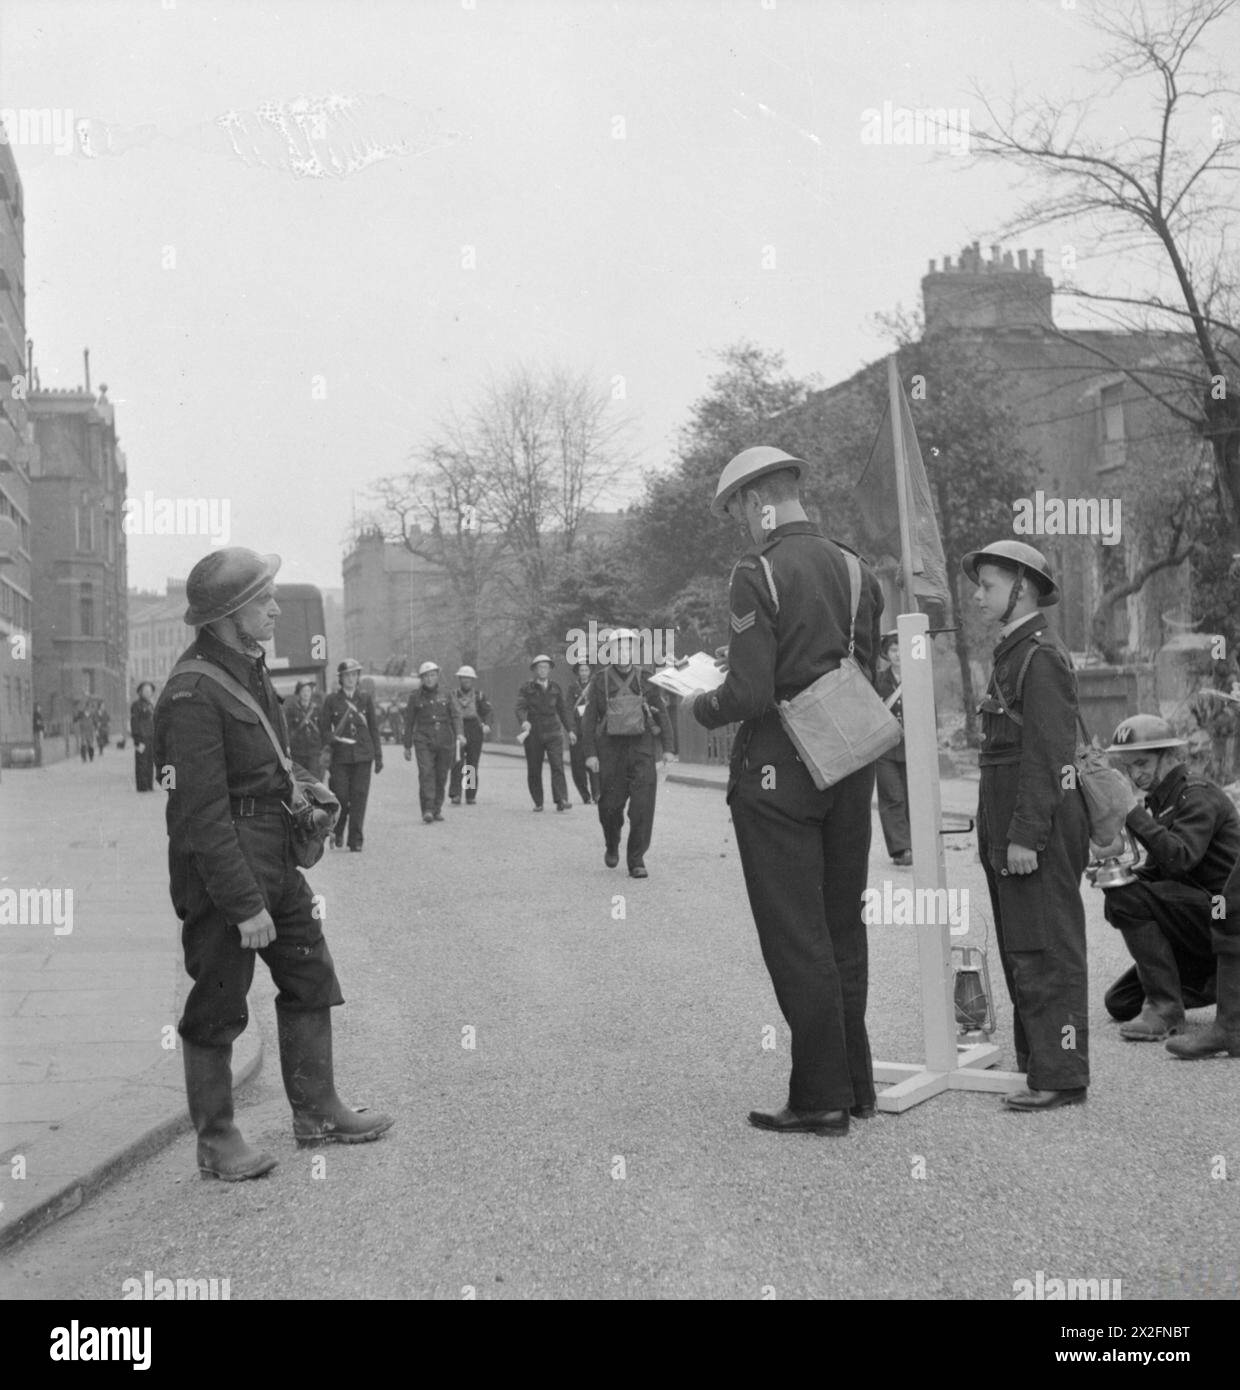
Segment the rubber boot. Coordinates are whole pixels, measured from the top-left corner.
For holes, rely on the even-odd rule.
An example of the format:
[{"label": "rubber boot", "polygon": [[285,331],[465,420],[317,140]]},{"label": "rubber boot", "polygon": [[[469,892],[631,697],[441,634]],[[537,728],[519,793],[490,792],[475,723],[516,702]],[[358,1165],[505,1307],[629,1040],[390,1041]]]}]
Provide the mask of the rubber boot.
[{"label": "rubber boot", "polygon": [[1133,1041],[1159,1041],[1181,1030],[1185,1016],[1180,991],[1179,973],[1171,947],[1155,922],[1145,921],[1121,929],[1126,944],[1134,959],[1145,997],[1139,1016],[1119,1029],[1122,1038]]},{"label": "rubber boot", "polygon": [[262,1176],[276,1166],[276,1160],[268,1154],[251,1148],[235,1126],[232,1091],[231,1045],[203,1047],[182,1038],[182,1044],[189,1111],[198,1135],[197,1158],[200,1174],[205,1179],[217,1178],[226,1181],[238,1181]]},{"label": "rubber boot", "polygon": [[1216,992],[1217,996],[1215,1020],[1204,1029],[1185,1037],[1169,1040],[1166,1045],[1173,1056],[1184,1060],[1200,1059],[1224,1052],[1233,1057],[1240,1057],[1240,956],[1217,956]]},{"label": "rubber boot", "polygon": [[280,1060],[286,1092],[293,1110],[294,1134],[300,1148],[328,1142],[359,1143],[376,1139],[394,1124],[390,1116],[351,1109],[340,1100],[334,1088],[331,1014],[328,1008],[306,1011],[277,1008]]}]

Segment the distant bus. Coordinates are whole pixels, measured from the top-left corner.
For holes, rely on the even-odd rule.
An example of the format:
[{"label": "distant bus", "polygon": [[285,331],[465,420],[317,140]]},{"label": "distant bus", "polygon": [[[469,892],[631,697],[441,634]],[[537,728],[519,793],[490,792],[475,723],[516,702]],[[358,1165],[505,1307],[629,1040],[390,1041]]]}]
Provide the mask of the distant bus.
[{"label": "distant bus", "polygon": [[299,680],[311,678],[320,694],[325,691],[327,663],[324,606],[321,591],[314,585],[278,583],[275,597],[281,611],[276,620],[273,640],[264,645],[273,686],[281,696],[291,696]]}]

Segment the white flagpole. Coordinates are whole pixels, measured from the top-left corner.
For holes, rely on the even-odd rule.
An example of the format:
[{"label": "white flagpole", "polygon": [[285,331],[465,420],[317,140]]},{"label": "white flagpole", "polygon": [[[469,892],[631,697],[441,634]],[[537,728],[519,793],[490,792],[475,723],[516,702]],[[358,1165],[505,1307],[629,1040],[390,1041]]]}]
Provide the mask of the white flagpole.
[{"label": "white flagpole", "polygon": [[888,360],[889,413],[893,439],[902,564],[904,580],[904,612],[914,613],[918,612],[913,577],[911,515],[907,460],[904,437],[896,354],[892,353]]}]

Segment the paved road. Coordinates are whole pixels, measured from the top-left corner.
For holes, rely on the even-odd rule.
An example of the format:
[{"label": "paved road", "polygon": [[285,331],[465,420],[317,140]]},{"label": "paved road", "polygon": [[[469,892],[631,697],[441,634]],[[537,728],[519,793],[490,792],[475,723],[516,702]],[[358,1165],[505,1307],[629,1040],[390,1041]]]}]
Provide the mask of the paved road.
[{"label": "paved road", "polygon": [[[1103,986],[1123,964],[1123,948],[1090,894],[1095,1083],[1088,1105],[1040,1117],[1002,1113],[994,1096],[958,1094],[856,1126],[848,1140],[763,1134],[744,1124],[747,1108],[783,1102],[788,1040],[762,967],[722,795],[697,788],[662,785],[648,882],[603,867],[599,827],[591,810],[531,815],[520,761],[488,757],[477,809],[449,808],[446,825],[420,825],[413,770],[395,757],[374,785],[365,853],[331,855],[313,873],[348,1004],[337,1012],[338,1080],[347,1099],[396,1111],[399,1128],[376,1145],[301,1152],[292,1143],[273,1050],[241,1119],[248,1137],[276,1153],[281,1166],[265,1181],[231,1185],[197,1181],[191,1138],[182,1138],[88,1205],[0,1262],[0,1296],[119,1298],[126,1277],[228,1279],[231,1298],[563,1297],[1012,1297],[1014,1280],[1036,1276],[1122,1279],[1123,1298],[1238,1296],[1240,1133],[1235,1062],[1176,1063],[1159,1048],[1124,1044],[1098,1016]],[[920,1053],[914,927],[872,927],[871,1031],[877,1058],[911,1062]],[[985,900],[971,844],[948,851],[950,879]],[[274,1037],[269,984],[261,968],[252,1001],[257,1022]],[[876,825],[872,881],[888,871]],[[1010,1041],[1010,1019],[1002,1002],[999,1041]],[[762,1049],[763,1029],[776,1026],[776,1050]]]}]

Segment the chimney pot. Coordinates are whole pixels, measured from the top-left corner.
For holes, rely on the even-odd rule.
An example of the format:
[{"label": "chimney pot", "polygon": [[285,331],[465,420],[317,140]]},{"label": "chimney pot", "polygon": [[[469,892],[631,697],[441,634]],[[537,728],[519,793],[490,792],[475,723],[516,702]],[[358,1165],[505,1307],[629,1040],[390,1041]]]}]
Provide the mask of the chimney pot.
[{"label": "chimney pot", "polygon": [[1018,253],[1019,269],[1023,272],[1028,270],[1028,250],[1021,248]]}]

